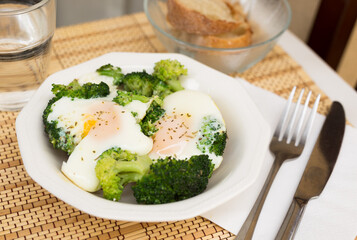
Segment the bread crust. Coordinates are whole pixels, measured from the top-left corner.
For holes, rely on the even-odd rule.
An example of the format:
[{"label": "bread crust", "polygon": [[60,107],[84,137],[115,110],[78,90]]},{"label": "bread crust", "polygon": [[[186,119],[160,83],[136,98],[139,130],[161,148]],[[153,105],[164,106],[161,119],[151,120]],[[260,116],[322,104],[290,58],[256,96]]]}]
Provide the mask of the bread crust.
[{"label": "bread crust", "polygon": [[216,48],[237,48],[249,46],[251,43],[251,36],[252,32],[248,29],[244,34],[233,37],[227,38],[214,35],[207,36],[203,37],[202,45],[209,47]]},{"label": "bread crust", "polygon": [[175,28],[182,31],[193,34],[206,35],[215,35],[230,32],[239,27],[242,22],[238,21],[229,21],[217,19],[212,19],[192,9],[187,8],[181,4],[176,0],[168,0],[167,4],[168,10],[167,18],[171,25]]}]

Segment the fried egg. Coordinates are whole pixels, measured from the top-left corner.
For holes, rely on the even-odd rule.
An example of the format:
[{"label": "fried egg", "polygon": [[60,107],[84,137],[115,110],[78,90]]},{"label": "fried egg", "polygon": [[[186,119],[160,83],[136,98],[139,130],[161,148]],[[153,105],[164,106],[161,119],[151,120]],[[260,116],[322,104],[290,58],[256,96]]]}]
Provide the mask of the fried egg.
[{"label": "fried egg", "polygon": [[63,97],[53,105],[51,114],[47,117],[49,121],[56,120],[58,121],[57,127],[61,127],[69,134],[76,137],[75,138],[78,143],[66,162],[63,162],[61,170],[68,178],[78,186],[86,191],[93,192],[100,189],[99,181],[96,176],[95,171],[96,159],[105,151],[111,148],[116,147],[141,155],[148,154],[152,148],[153,144],[152,139],[144,135],[141,131],[141,129],[133,115],[128,109],[113,102],[101,98],[93,99],[74,99]]},{"label": "fried egg", "polygon": [[[179,159],[185,159],[195,155],[207,154],[215,165],[215,169],[219,167],[223,158],[222,156],[217,156],[214,154],[209,152],[204,146],[202,147],[200,143],[204,136],[210,134],[212,135],[216,132],[226,131],[224,120],[218,108],[210,96],[201,92],[189,90],[182,90],[165,97],[163,107],[165,110],[165,114],[157,123],[158,130],[153,137],[153,148],[149,155],[153,159],[168,157],[170,156]],[[204,131],[204,127],[207,121],[209,121],[213,124],[214,132]]]},{"label": "fried egg", "polygon": [[[93,72],[85,74],[78,78],[78,83],[81,85],[88,83],[100,84],[102,82],[106,83],[109,87],[109,91],[110,91],[109,95],[103,98],[109,101],[110,101],[115,97],[117,96],[118,87],[117,86],[113,84],[113,77],[105,76],[100,74],[96,72]],[[146,112],[150,105],[151,101],[144,103],[138,100],[133,100],[133,101],[126,105],[125,108],[130,111],[136,116],[135,118],[139,121],[145,116]]]}]

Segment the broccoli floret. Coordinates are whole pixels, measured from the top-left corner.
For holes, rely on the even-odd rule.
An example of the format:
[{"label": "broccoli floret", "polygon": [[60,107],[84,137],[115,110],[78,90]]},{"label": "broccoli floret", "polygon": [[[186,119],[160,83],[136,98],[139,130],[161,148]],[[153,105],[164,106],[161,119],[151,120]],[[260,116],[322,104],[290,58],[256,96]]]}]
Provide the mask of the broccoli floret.
[{"label": "broccoli floret", "polygon": [[147,109],[145,117],[141,120],[140,124],[142,132],[147,136],[151,136],[156,132],[159,130],[155,127],[156,120],[157,121],[164,115],[165,111],[161,106],[162,102],[160,102],[160,99],[156,98],[151,103],[148,109]]},{"label": "broccoli floret", "polygon": [[123,79],[123,86],[126,91],[134,92],[135,94],[142,95],[149,97],[156,96],[163,98],[172,93],[174,92],[169,88],[168,84],[151,75],[144,71],[142,72],[133,72],[125,75]]},{"label": "broccoli floret", "polygon": [[48,116],[52,111],[52,104],[61,98],[55,97],[53,97],[49,102],[43,113],[43,122],[45,127],[45,131],[48,135],[50,143],[52,144],[54,148],[63,150],[64,151],[68,154],[72,153],[76,145],[75,142],[74,137],[66,133],[64,129],[62,128],[58,128],[57,126],[58,122],[57,120],[49,122],[48,120]]},{"label": "broccoli floret", "polygon": [[142,72],[134,72],[127,74],[123,77],[123,80],[124,90],[128,91],[133,92],[136,94],[145,96],[150,97],[153,95],[153,87],[155,84],[155,78],[151,75],[144,71]]},{"label": "broccoli floret", "polygon": [[162,98],[162,99],[169,95],[173,93],[175,91],[170,90],[168,84],[160,80],[156,80],[155,84],[153,88],[153,94],[154,96],[158,96]]},{"label": "broccoli floret", "polygon": [[52,108],[53,104],[63,97],[78,98],[86,99],[93,98],[104,97],[109,94],[109,89],[108,85],[103,82],[99,84],[87,83],[81,86],[76,79],[68,85],[52,84],[52,91],[55,95],[48,103],[43,113],[42,117],[45,128],[45,132],[48,134],[50,143],[57,149],[60,149],[70,154],[72,153],[77,143],[76,142],[74,136],[69,135],[66,131],[62,128],[57,127],[58,123],[57,120],[49,122],[48,119],[49,114],[52,112]]},{"label": "broccoli floret", "polygon": [[183,75],[187,75],[187,70],[179,61],[175,60],[165,59],[167,60],[162,60],[156,63],[155,64],[154,71],[152,75],[159,79],[160,80],[166,83],[171,91],[175,92],[176,91],[182,90],[184,89],[181,84],[179,80],[179,77]]},{"label": "broccoli floret", "polygon": [[113,77],[113,84],[119,86],[122,82],[124,74],[122,72],[121,68],[112,66],[111,64],[101,66],[99,69],[95,70],[101,75],[103,75]]},{"label": "broccoli floret", "polygon": [[131,113],[134,118],[138,117],[138,113],[133,111],[131,111]]},{"label": "broccoli floret", "polygon": [[120,105],[125,106],[134,100],[138,100],[144,103],[147,103],[149,100],[149,98],[145,96],[133,94],[132,92],[122,91],[117,91],[117,96],[112,100],[115,102],[119,104]]},{"label": "broccoli floret", "polygon": [[141,156],[137,155],[125,150],[118,148],[111,148],[103,153],[98,159],[95,169],[96,175],[100,182],[101,187],[103,191],[104,198],[111,200],[116,201],[120,200],[124,188],[128,183],[135,182],[139,181],[144,175],[148,173],[152,161],[147,155]]},{"label": "broccoli floret", "polygon": [[124,75],[119,67],[114,67],[110,64],[105,65],[96,70],[97,72],[102,75],[110,76],[114,78],[114,84],[118,86],[123,88],[125,91],[132,92],[137,95],[140,95],[148,97],[157,96],[163,98],[172,93],[184,89],[179,81],[179,77],[183,75],[187,75],[187,69],[181,64],[176,60],[167,59],[160,61],[155,64],[154,71],[152,75],[147,73],[145,70],[141,72],[132,72]]},{"label": "broccoli floret", "polygon": [[222,156],[224,152],[225,147],[226,147],[227,134],[224,130],[224,132],[219,132],[221,133],[216,132],[214,135],[214,141],[210,147],[209,146],[209,151],[210,153],[214,153],[217,156]]},{"label": "broccoli floret", "polygon": [[132,188],[134,192],[134,195],[138,203],[151,204],[162,204],[186,199],[197,195],[203,192],[207,188],[208,181],[211,176],[214,166],[207,155],[197,155],[185,160],[178,160],[169,158],[161,159],[151,165],[149,173],[143,177]]},{"label": "broccoli floret", "polygon": [[215,154],[217,156],[222,156],[226,145],[227,135],[226,131],[222,131],[222,125],[217,119],[210,116],[205,116],[203,120],[201,127],[199,131],[199,139],[197,144],[196,145],[199,150],[203,153],[207,153],[207,152]]},{"label": "broccoli floret", "polygon": [[106,96],[110,93],[109,87],[106,83],[102,82],[98,84],[91,83],[87,83],[82,85],[79,84],[77,79],[76,79],[71,82],[71,83],[67,85],[55,84],[52,85],[52,91],[55,96],[60,98],[62,97],[79,98],[86,99]]}]

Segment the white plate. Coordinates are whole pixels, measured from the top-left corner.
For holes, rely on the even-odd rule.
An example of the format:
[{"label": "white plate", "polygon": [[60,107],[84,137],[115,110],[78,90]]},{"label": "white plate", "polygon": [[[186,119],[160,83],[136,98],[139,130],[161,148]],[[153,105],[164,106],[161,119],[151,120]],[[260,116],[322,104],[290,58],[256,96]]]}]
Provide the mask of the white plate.
[{"label": "white plate", "polygon": [[[21,112],[16,121],[16,129],[20,150],[25,167],[29,175],[39,184],[61,200],[89,214],[99,217],[118,220],[135,221],[170,221],[186,219],[197,216],[229,200],[249,187],[257,179],[269,142],[270,128],[245,90],[237,80],[210,68],[188,57],[178,54],[122,53],[110,53],[89,61],[56,73],[48,77]],[[193,198],[173,203],[157,205],[138,205],[129,190],[125,191],[121,202],[115,202],[104,199],[98,194],[87,193],[70,182],[60,171],[61,165],[66,158],[65,154],[53,149],[44,131],[42,120],[42,114],[48,102],[52,97],[51,88],[53,83],[67,84],[82,75],[93,71],[106,63],[121,67],[124,73],[143,70],[152,71],[155,62],[167,58],[179,60],[188,70],[188,76],[182,81],[185,88],[203,91],[209,94],[219,107],[226,122],[229,137],[222,164],[214,173],[205,192]]]}]

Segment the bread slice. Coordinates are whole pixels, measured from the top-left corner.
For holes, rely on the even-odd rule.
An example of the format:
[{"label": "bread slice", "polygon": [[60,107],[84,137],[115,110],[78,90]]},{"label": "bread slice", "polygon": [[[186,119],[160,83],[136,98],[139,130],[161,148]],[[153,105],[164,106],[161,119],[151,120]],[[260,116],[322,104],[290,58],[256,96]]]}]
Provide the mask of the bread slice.
[{"label": "bread slice", "polygon": [[168,8],[168,13],[167,18],[171,25],[178,30],[193,34],[206,35],[215,35],[230,32],[236,29],[244,22],[244,18],[238,18],[233,16],[232,7],[229,6],[228,2],[221,0],[168,0],[167,4]]},{"label": "bread slice", "polygon": [[[245,18],[241,5],[237,2],[228,2],[228,0],[214,0],[215,3],[219,4],[223,4],[230,10],[221,11],[227,13],[226,18],[239,24],[229,31],[225,27],[225,31],[214,31],[221,33],[208,34],[207,28],[205,28],[205,34],[198,33],[196,32],[202,32],[202,28],[198,31],[198,27],[205,27],[193,22],[187,23],[188,20],[183,21],[183,19],[192,19],[187,16],[181,19],[180,24],[181,29],[176,26],[173,26],[175,35],[181,39],[198,45],[215,48],[237,48],[249,46],[252,42],[252,30]],[[194,14],[200,14],[203,16],[212,16],[207,12],[215,5],[210,5],[211,1],[201,0],[168,0],[176,3],[187,4],[184,7],[197,10]],[[173,12],[168,11],[168,19],[171,19]],[[207,7],[201,7],[197,2],[198,1]],[[189,14],[190,12],[186,10],[185,14]],[[223,16],[225,14],[219,14],[219,16]],[[218,14],[219,10],[214,12]],[[208,10],[207,6],[211,6]],[[218,27],[218,23],[214,26]],[[223,20],[223,17],[219,18]],[[171,21],[169,20],[172,25]]]},{"label": "bread slice", "polygon": [[249,25],[247,24],[243,24],[232,32],[231,32],[218,35],[214,35],[202,36],[198,43],[201,45],[214,48],[237,48],[249,46],[252,42],[252,31]]}]

